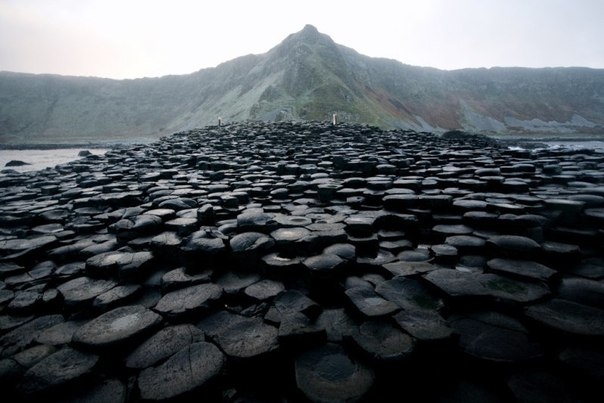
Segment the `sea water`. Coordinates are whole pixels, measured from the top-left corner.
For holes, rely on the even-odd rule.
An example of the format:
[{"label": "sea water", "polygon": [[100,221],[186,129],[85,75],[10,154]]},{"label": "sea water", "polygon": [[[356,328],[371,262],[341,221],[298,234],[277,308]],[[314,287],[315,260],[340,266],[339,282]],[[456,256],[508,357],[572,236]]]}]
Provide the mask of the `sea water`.
[{"label": "sea water", "polygon": [[[78,155],[80,151],[85,150],[82,148],[61,148],[57,149],[37,149],[15,150],[0,150],[0,170],[7,169],[11,169],[20,172],[33,171],[40,170],[62,164],[82,158]],[[6,163],[12,160],[17,160],[30,164],[26,165],[13,167],[6,167]],[[84,149],[89,151],[93,154],[102,155],[108,151],[108,149],[100,149],[93,148],[89,149]]]}]

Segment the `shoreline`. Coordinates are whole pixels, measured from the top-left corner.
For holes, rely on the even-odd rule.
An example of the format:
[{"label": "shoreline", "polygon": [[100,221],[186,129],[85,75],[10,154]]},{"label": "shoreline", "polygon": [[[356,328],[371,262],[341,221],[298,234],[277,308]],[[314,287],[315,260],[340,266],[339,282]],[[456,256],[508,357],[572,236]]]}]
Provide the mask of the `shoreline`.
[{"label": "shoreline", "polygon": [[105,144],[101,143],[87,144],[70,143],[68,144],[0,144],[0,150],[44,150],[67,149],[109,149],[118,148],[122,146],[133,145],[135,143],[109,143]]}]

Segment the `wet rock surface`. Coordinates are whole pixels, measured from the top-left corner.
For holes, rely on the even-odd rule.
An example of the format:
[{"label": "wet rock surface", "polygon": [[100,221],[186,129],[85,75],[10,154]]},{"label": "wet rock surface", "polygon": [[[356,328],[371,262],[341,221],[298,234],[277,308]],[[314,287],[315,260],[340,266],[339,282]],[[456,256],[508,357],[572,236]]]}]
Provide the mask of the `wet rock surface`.
[{"label": "wet rock surface", "polygon": [[0,173],[0,386],[19,401],[222,401],[311,402],[408,400],[413,401],[549,401],[553,398],[596,403],[604,374],[604,155],[586,150],[511,150],[480,137],[435,135],[365,126],[282,122],[233,124],[178,133],[151,144],[125,146],[41,171],[20,173],[8,169]]}]

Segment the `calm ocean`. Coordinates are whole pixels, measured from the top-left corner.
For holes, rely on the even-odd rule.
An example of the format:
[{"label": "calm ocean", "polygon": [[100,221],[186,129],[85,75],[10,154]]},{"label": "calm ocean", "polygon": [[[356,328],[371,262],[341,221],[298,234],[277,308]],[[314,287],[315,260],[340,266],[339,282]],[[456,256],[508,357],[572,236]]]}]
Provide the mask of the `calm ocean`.
[{"label": "calm ocean", "polygon": [[[0,170],[7,169],[12,169],[20,172],[40,170],[79,159],[78,153],[84,148],[61,148],[59,149],[47,149],[41,150],[37,149],[19,150],[0,150]],[[6,163],[12,160],[17,160],[31,164],[15,167],[5,167]],[[92,153],[101,155],[108,151],[108,149],[92,149],[86,149]]]}]

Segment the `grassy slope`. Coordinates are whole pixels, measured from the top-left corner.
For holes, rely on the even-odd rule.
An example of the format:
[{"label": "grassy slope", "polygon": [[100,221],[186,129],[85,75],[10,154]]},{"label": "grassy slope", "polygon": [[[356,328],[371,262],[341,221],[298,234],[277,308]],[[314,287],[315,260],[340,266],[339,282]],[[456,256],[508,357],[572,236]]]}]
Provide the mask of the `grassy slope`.
[{"label": "grassy slope", "polygon": [[288,119],[327,120],[336,112],[342,120],[386,127],[425,128],[423,121],[438,129],[472,128],[496,131],[514,129],[503,125],[509,117],[523,122],[533,119],[567,121],[577,114],[604,127],[604,70],[577,69],[470,69],[448,72],[435,69],[409,66],[393,60],[369,58],[336,43],[310,26],[291,36],[265,54],[245,56],[189,75],[133,80],[122,80],[0,73],[0,143],[37,143],[94,142],[142,138],[151,139],[180,130],[216,123],[219,116],[225,121],[253,119],[272,120]]}]

